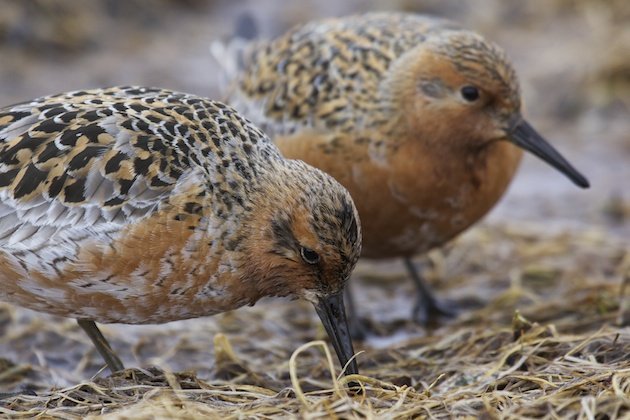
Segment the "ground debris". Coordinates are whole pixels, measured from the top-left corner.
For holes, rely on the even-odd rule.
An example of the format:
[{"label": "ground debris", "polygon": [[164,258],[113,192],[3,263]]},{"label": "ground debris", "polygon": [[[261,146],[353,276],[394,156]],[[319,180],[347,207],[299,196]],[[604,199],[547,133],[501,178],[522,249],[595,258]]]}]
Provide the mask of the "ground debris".
[{"label": "ground debris", "polygon": [[[627,277],[628,245],[591,229],[549,233],[536,224],[525,226],[495,225],[476,228],[436,255],[424,266],[428,278],[437,283],[439,293],[465,303],[469,293],[481,295],[470,308],[463,305],[460,317],[427,332],[394,314],[397,307],[408,305],[411,285],[401,280],[374,282],[380,271],[370,264],[363,264],[354,280],[360,302],[375,302],[363,305],[379,331],[389,331],[390,336],[377,337],[357,345],[361,375],[337,378],[340,369],[322,354],[320,341],[304,347],[289,361],[298,344],[325,337],[308,304],[274,300],[218,317],[156,327],[108,328],[116,348],[121,348],[128,366],[147,366],[153,361],[163,367],[131,368],[113,375],[98,374],[100,360],[71,321],[43,322],[42,316],[4,305],[0,310],[14,320],[0,344],[1,350],[33,346],[34,359],[8,351],[0,373],[1,386],[17,392],[26,385],[34,386],[37,396],[23,394],[0,400],[0,417],[23,418],[39,415],[45,418],[138,418],[243,417],[266,418],[292,415],[315,417],[381,417],[386,416],[447,418],[458,416],[499,418],[564,417],[592,417],[621,418],[630,414],[630,331],[618,323],[621,309],[625,308],[622,285]],[[54,365],[60,355],[50,353],[50,336],[62,350],[73,346],[65,365]],[[147,361],[142,358],[143,351],[131,352],[138,339],[154,347]],[[386,265],[386,278],[401,276],[403,266]],[[347,383],[359,383],[363,393],[348,391]],[[56,389],[53,384],[65,382],[71,386]],[[369,273],[369,280],[362,282],[361,273]],[[380,299],[370,299],[371,293],[380,293]],[[387,303],[390,313],[378,309]],[[130,352],[140,360],[130,361]]]}]

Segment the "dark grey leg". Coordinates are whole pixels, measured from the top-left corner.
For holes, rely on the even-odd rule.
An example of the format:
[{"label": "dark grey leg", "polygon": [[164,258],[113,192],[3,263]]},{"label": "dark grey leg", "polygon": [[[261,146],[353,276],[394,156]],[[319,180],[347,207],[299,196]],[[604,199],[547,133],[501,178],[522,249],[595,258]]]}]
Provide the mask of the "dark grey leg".
[{"label": "dark grey leg", "polygon": [[25,396],[37,396],[37,395],[33,390],[29,389],[24,389],[23,391],[11,392],[6,393],[2,392],[0,392],[0,400],[11,398],[24,395]]},{"label": "dark grey leg", "polygon": [[368,334],[367,332],[368,328],[361,319],[357,310],[356,303],[350,287],[351,279],[346,285],[346,287],[344,291],[348,324],[351,337],[356,340],[364,340]]},{"label": "dark grey leg", "polygon": [[457,310],[447,303],[439,301],[434,295],[432,291],[418,272],[410,258],[404,258],[405,265],[417,289],[417,299],[413,311],[413,319],[418,323],[422,325],[426,325],[439,316],[450,317],[455,317],[457,314]]},{"label": "dark grey leg", "polygon": [[120,359],[115,354],[107,341],[93,321],[89,320],[78,319],[77,322],[80,327],[85,331],[106,363],[112,373],[119,371],[124,370],[124,366]]}]

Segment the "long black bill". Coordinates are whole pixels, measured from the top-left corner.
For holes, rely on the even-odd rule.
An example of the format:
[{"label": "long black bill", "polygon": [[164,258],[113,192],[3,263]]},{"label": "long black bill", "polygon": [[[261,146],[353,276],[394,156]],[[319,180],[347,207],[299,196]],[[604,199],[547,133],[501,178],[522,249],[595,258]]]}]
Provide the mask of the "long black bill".
[{"label": "long black bill", "polygon": [[588,180],[580,173],[552,146],[528,123],[521,118],[508,132],[508,136],[511,141],[518,146],[540,158],[564,174],[577,185],[583,188],[588,188],[590,185]]},{"label": "long black bill", "polygon": [[[346,317],[343,297],[343,293],[339,293],[327,297],[321,298],[318,303],[314,304],[316,310],[331,340],[342,367],[344,367],[353,356],[354,352]],[[345,374],[358,374],[358,368],[355,358],[348,365]]]}]

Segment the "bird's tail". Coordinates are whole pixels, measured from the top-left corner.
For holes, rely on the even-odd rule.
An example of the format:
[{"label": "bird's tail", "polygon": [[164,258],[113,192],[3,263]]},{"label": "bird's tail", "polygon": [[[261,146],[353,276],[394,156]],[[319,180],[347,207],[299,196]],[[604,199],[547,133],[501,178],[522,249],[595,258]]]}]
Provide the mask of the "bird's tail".
[{"label": "bird's tail", "polygon": [[253,16],[249,12],[245,12],[238,16],[235,22],[233,35],[227,41],[216,40],[211,43],[210,48],[211,55],[216,62],[218,70],[218,78],[217,82],[222,92],[229,90],[236,80],[239,71],[243,69],[248,52],[253,50],[253,46],[254,42],[258,36],[258,26]]}]

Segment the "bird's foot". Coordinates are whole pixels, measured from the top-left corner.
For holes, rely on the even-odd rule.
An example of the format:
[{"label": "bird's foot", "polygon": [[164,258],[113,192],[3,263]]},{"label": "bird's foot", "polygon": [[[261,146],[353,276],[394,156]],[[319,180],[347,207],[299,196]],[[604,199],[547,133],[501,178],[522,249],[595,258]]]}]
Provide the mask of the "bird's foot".
[{"label": "bird's foot", "polygon": [[447,300],[439,300],[432,296],[429,299],[425,294],[420,294],[414,306],[412,316],[413,320],[420,325],[424,326],[436,324],[439,318],[455,318],[458,314],[458,310],[457,306],[453,301]]},{"label": "bird's foot", "polygon": [[34,390],[29,387],[25,387],[22,391],[10,392],[4,393],[0,393],[0,400],[12,398],[20,396],[37,396],[37,395]]},{"label": "bird's foot", "polygon": [[348,326],[351,338],[358,341],[364,341],[368,336],[372,335],[373,329],[370,320],[360,317],[353,313],[350,313],[348,317]]}]

